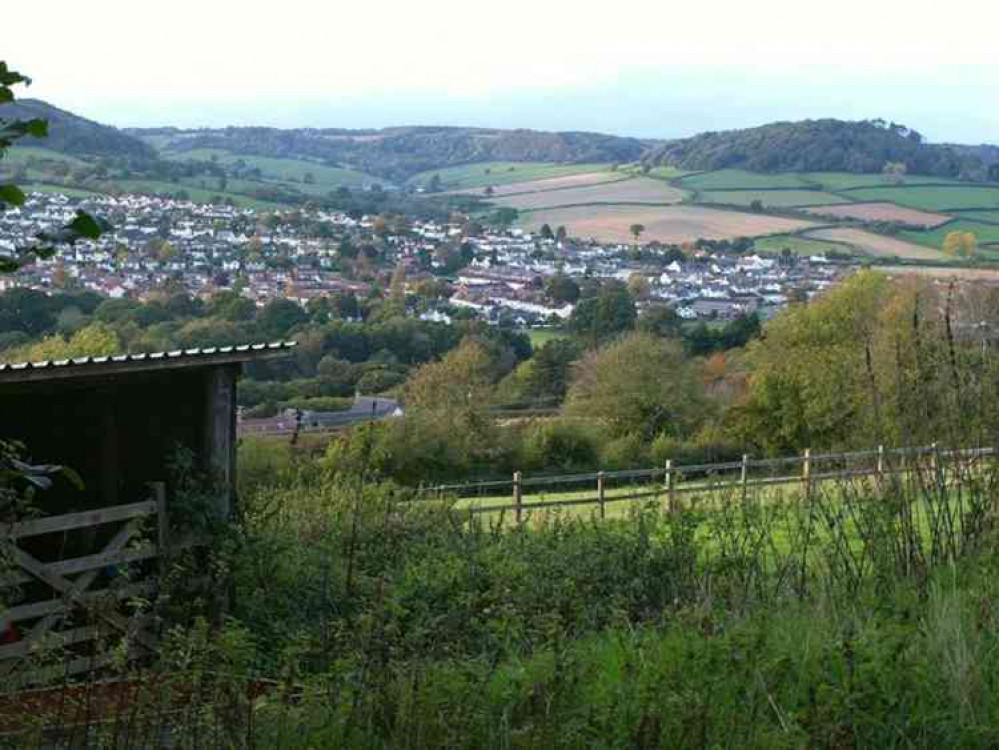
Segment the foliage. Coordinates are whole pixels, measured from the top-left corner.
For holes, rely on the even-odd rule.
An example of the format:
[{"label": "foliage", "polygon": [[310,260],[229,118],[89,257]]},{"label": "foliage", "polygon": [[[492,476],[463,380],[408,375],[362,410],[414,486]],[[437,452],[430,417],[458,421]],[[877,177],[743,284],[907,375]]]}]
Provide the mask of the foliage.
[{"label": "foliage", "polygon": [[965,159],[946,147],[926,144],[920,134],[901,125],[879,121],[852,122],[825,119],[774,123],[750,129],[706,133],[668,143],[652,149],[643,158],[643,162],[652,166],[674,166],[691,170],[711,170],[737,168],[760,172],[836,172],[881,173],[887,161],[903,164],[909,173],[955,177],[963,171]]},{"label": "foliage", "polygon": [[[63,246],[70,245],[81,239],[96,239],[106,227],[103,222],[82,211],[77,211],[75,218],[65,226],[53,232],[41,232],[30,246],[15,249],[13,255],[0,255],[0,273],[10,273],[38,258],[50,258]],[[14,101],[13,87],[19,84],[30,85],[30,78],[9,69],[6,62],[0,60],[0,105],[6,105],[3,114],[13,111],[10,117],[0,117],[0,160],[15,141],[27,136],[44,139],[48,134],[48,123],[44,118],[20,119],[21,111],[12,105]],[[0,184],[0,212],[11,206],[21,206],[25,200],[25,194],[14,184]]]},{"label": "foliage", "polygon": [[633,434],[649,440],[665,431],[679,438],[689,435],[706,414],[708,405],[694,368],[685,358],[679,344],[643,333],[634,333],[586,356],[577,367],[567,398],[566,409],[568,415],[596,420],[606,425],[611,436],[616,437]]},{"label": "foliage", "polygon": [[944,239],[943,248],[943,252],[948,255],[955,258],[973,258],[977,250],[977,238],[975,234],[971,232],[952,231],[948,233]]},{"label": "foliage", "polygon": [[626,285],[617,281],[603,283],[595,295],[583,298],[575,307],[568,323],[568,329],[592,345],[610,340],[634,327],[637,316],[634,301]]}]

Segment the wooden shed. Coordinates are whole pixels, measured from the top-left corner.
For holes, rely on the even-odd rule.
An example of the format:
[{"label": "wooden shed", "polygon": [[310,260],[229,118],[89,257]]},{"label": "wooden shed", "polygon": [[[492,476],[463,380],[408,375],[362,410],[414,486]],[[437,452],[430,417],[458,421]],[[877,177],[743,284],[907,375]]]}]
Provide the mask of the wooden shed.
[{"label": "wooden shed", "polygon": [[[16,567],[1,578],[0,587],[17,586],[25,591],[6,612],[0,611],[0,682],[12,661],[23,657],[43,638],[59,635],[64,643],[85,641],[94,624],[81,625],[79,614],[115,565],[154,559],[163,543],[170,506],[170,463],[180,451],[193,458],[195,467],[213,480],[212,515],[231,515],[235,476],[236,426],[236,385],[244,364],[288,357],[295,343],[277,343],[0,365],[0,437],[23,442],[32,462],[65,465],[82,478],[82,489],[64,481],[36,496],[37,518],[22,520],[0,519],[0,543]],[[130,542],[143,522],[158,528],[153,544],[138,550]],[[149,585],[134,581],[117,594],[125,596],[148,593]],[[123,628],[123,620],[111,613],[103,625]]]}]

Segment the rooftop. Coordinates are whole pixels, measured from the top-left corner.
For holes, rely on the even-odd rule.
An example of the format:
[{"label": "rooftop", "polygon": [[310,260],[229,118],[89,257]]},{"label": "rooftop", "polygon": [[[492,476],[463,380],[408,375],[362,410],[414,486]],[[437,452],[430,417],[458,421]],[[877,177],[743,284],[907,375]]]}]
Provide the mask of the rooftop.
[{"label": "rooftop", "polygon": [[292,340],[276,342],[134,354],[14,363],[0,363],[0,384],[96,376],[113,375],[188,368],[217,366],[285,358],[296,345]]}]

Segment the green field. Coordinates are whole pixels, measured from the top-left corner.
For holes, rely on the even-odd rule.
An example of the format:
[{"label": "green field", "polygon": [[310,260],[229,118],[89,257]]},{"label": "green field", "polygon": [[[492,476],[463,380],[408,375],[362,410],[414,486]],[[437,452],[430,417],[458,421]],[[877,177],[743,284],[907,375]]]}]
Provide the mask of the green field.
[{"label": "green field", "polygon": [[[218,163],[230,166],[242,162],[248,167],[260,169],[264,179],[290,183],[302,188],[319,187],[325,192],[338,186],[359,187],[377,182],[384,184],[386,181],[358,171],[328,166],[318,163],[300,159],[268,157],[238,154],[219,149],[194,149],[189,151],[165,151],[160,154],[165,158],[175,160],[211,161],[213,156]],[[304,183],[307,174],[311,174],[314,181],[313,186]]]},{"label": "green field", "polygon": [[609,164],[578,164],[564,165],[536,162],[485,162],[424,172],[411,177],[408,183],[419,186],[426,186],[435,174],[440,176],[442,190],[457,190],[532,181],[576,174],[608,170]]},{"label": "green field", "polygon": [[236,206],[247,208],[265,209],[282,208],[280,204],[257,200],[249,197],[228,192],[224,193],[216,189],[204,189],[185,184],[154,180],[133,179],[131,180],[116,180],[113,185],[122,191],[151,194],[168,194],[172,195],[182,190],[186,192],[191,201],[201,203],[209,203],[216,202],[216,197],[231,198]]},{"label": "green field", "polygon": [[699,202],[740,206],[745,207],[758,200],[762,202],[765,207],[773,207],[777,208],[839,204],[849,202],[848,200],[825,192],[813,190],[791,190],[719,191],[713,190],[700,195]]},{"label": "green field", "polygon": [[565,338],[569,335],[561,330],[553,329],[530,329],[526,331],[533,348],[536,349],[551,341]]},{"label": "green field", "polygon": [[964,219],[970,219],[990,223],[999,223],[999,211],[991,211],[974,209],[962,211],[957,213],[958,217]]},{"label": "green field", "polygon": [[47,193],[57,193],[66,195],[72,197],[86,198],[100,195],[100,193],[84,189],[68,187],[57,185],[38,183],[30,183],[19,186],[26,193],[34,192]]},{"label": "green field", "polygon": [[680,178],[691,173],[687,171],[671,167],[656,167],[651,169],[647,172],[642,171],[640,167],[631,167],[627,170],[637,175],[643,175],[649,177],[668,181]]},{"label": "green field", "polygon": [[941,186],[911,187],[868,188],[849,191],[849,196],[859,201],[887,201],[914,208],[933,211],[945,211],[951,209],[999,209],[999,187],[956,185],[952,187]]},{"label": "green field", "polygon": [[999,243],[999,225],[981,223],[962,218],[931,230],[903,232],[898,236],[912,242],[937,249],[942,249],[945,237],[951,232],[958,231],[975,233],[980,245]]},{"label": "green field", "polygon": [[680,186],[701,190],[731,190],[754,189],[783,188],[801,188],[808,187],[807,183],[796,174],[770,174],[756,173],[739,170],[720,170],[716,171],[700,173],[683,178],[679,181]]},{"label": "green field", "polygon": [[808,256],[830,252],[851,253],[853,249],[848,246],[826,241],[813,239],[792,235],[776,235],[757,239],[754,243],[752,251],[769,254],[780,254],[785,248],[791,250],[794,254]]},{"label": "green field", "polygon": [[29,160],[38,159],[63,162],[73,167],[88,166],[87,162],[75,157],[45,148],[19,145],[8,150],[3,160],[3,166],[16,165],[26,165]]},{"label": "green field", "polygon": [[[833,191],[846,190],[853,188],[875,187],[880,186],[897,187],[890,177],[880,174],[859,174],[835,172],[825,173],[816,173],[799,173],[800,178],[810,183],[821,185],[824,189]],[[904,178],[902,185],[943,184],[947,183],[960,184],[953,180],[939,177],[916,175],[909,175]]]}]

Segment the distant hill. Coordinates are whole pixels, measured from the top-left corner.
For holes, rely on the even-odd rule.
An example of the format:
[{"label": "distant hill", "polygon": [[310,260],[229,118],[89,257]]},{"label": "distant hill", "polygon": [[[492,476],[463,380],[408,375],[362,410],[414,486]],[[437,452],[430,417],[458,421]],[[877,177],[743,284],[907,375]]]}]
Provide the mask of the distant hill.
[{"label": "distant hill", "polygon": [[703,133],[690,138],[672,141],[649,150],[642,161],[650,166],[669,166],[689,170],[741,169],[759,172],[836,172],[879,173],[887,162],[903,162],[910,173],[952,178],[963,176],[974,178],[982,168],[981,156],[971,152],[960,152],[948,146],[928,144],[919,133],[904,126],[879,120],[854,122],[830,119],[779,122],[748,129]]},{"label": "distant hill", "polygon": [[170,128],[128,130],[130,134],[142,137],[155,136],[160,150],[180,153],[197,149],[223,149],[238,154],[273,157],[306,158],[367,173],[400,183],[419,172],[466,164],[492,161],[574,163],[624,163],[637,161],[647,149],[647,143],[637,139],[582,132],[552,132],[449,127],[409,127],[378,130],[308,129],[285,129],[254,127],[231,128],[182,131]]},{"label": "distant hill", "polygon": [[43,140],[25,139],[21,144],[43,146],[48,149],[76,156],[92,156],[121,157],[144,160],[157,160],[156,150],[143,141],[116,128],[92,121],[53,106],[43,101],[31,99],[22,99],[12,104],[0,105],[0,119],[20,119],[43,118],[49,121],[49,137]]}]

